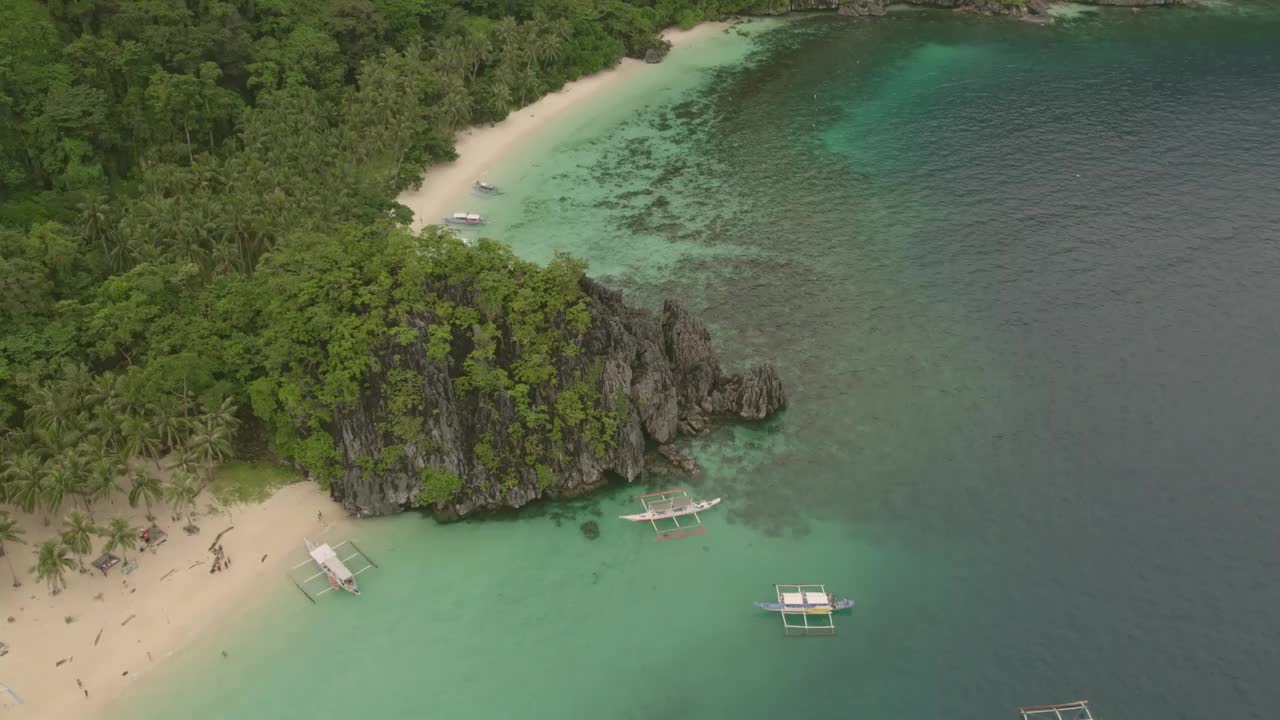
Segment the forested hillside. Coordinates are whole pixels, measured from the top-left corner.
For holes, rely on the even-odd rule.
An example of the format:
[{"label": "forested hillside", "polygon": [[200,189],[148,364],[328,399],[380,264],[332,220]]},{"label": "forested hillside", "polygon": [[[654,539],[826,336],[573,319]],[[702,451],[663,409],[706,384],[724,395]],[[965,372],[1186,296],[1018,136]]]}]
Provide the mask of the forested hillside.
[{"label": "forested hillside", "polygon": [[[334,277],[333,267],[272,268],[271,256],[306,258],[309,244],[393,231],[407,212],[393,200],[429,163],[452,157],[452,134],[461,126],[495,120],[570,80],[656,46],[658,29],[720,15],[755,3],[733,0],[7,0],[0,4],[0,453],[0,501],[54,513],[75,497],[87,504],[132,483],[143,501],[159,493],[142,468],[125,469],[128,457],[172,457],[182,470],[174,498],[188,497],[215,464],[244,447],[283,437],[271,410],[303,402],[279,376],[273,343],[292,333],[331,338],[320,373],[338,373],[368,348],[329,325],[304,302],[272,305],[264,270],[287,270],[296,298],[335,290],[307,286]],[[307,448],[279,448],[270,449],[303,461]],[[278,397],[251,397],[254,388],[274,387]],[[474,253],[501,252],[489,245]]]}]

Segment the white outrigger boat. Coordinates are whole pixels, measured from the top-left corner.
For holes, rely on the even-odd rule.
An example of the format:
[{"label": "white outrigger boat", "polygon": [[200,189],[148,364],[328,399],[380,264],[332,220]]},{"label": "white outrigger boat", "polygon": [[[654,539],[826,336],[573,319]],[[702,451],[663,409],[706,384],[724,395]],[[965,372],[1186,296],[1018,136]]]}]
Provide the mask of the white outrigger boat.
[{"label": "white outrigger boat", "polygon": [[487,221],[480,215],[475,213],[455,212],[450,216],[442,218],[444,223],[452,225],[464,225],[471,226],[487,224]]},{"label": "white outrigger boat", "polygon": [[[622,519],[634,522],[650,522],[655,530],[656,539],[661,540],[687,536],[706,532],[698,513],[713,507],[721,502],[721,498],[706,500],[694,500],[685,489],[681,488],[636,496],[640,500],[645,512],[618,516]],[[693,515],[694,524],[682,524],[678,518]],[[671,526],[660,526],[658,521],[670,521]]]},{"label": "white outrigger boat", "polygon": [[[333,590],[340,589],[359,596],[360,592],[354,576],[375,565],[349,541],[340,543],[338,547],[349,544],[356,550],[347,558],[340,558],[335,550],[327,544],[316,544],[304,537],[305,547],[313,563],[318,566],[320,571],[303,581],[300,588],[308,582],[322,576],[327,577],[330,587],[320,591],[317,595]],[[366,561],[366,566],[354,573],[344,563],[358,557]]]},{"label": "white outrigger boat", "polygon": [[650,522],[656,520],[695,514],[713,507],[721,502],[721,497],[708,500],[692,500],[691,498],[682,503],[677,500],[667,509],[652,509],[642,513],[618,516],[623,519],[635,522]]}]

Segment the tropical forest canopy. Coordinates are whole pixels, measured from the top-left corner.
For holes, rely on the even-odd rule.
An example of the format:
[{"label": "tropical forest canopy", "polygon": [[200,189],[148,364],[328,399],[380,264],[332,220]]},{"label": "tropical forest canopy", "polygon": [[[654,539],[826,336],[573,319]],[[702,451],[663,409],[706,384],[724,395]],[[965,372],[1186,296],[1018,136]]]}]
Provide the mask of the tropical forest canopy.
[{"label": "tropical forest canopy", "polygon": [[[421,252],[422,244],[450,242],[433,231],[406,240],[407,210],[393,199],[431,163],[453,158],[453,132],[470,124],[493,121],[573,79],[660,45],[656,31],[763,4],[741,0],[4,0],[0,13],[0,502],[56,514],[66,504],[128,492],[134,504],[168,496],[179,506],[190,503],[217,463],[250,447],[304,464],[317,450],[291,435],[285,410],[304,400],[288,375],[313,358],[281,358],[282,347],[341,329],[305,298],[323,296],[348,277],[350,293],[375,285],[387,252]],[[311,375],[335,378],[367,361],[368,343],[329,344]],[[501,246],[487,243],[467,251],[450,250],[455,267],[434,267],[446,275],[510,260]],[[164,458],[176,469],[171,487],[161,488],[146,468]],[[366,257],[332,249],[357,240],[379,246]]]}]

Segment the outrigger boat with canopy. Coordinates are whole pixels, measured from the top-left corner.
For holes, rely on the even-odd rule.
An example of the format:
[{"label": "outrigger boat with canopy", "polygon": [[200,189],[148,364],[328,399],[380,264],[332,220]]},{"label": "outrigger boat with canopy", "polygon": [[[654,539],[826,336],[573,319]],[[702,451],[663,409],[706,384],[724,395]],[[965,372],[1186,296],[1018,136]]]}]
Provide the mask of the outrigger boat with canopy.
[{"label": "outrigger boat with canopy", "polygon": [[[622,519],[634,522],[650,522],[654,527],[657,540],[673,539],[706,532],[707,528],[703,527],[698,513],[713,507],[721,502],[720,498],[705,500],[694,500],[684,488],[680,488],[635,496],[635,499],[640,499],[645,511],[641,513],[618,516]],[[692,516],[695,521],[682,523],[678,518]]]},{"label": "outrigger boat with canopy", "polygon": [[444,223],[452,225],[464,225],[471,226],[487,224],[487,221],[478,214],[474,213],[456,212],[450,216],[442,218]]},{"label": "outrigger boat with canopy", "polygon": [[502,190],[495,185],[481,180],[479,180],[474,183],[473,188],[478,192],[489,195],[495,195],[502,194]]},{"label": "outrigger boat with canopy", "polygon": [[[760,609],[780,613],[784,626],[784,634],[791,636],[814,636],[835,635],[833,613],[853,607],[854,601],[847,599],[838,599],[821,584],[774,584],[777,602],[759,602],[753,603]],[[800,623],[788,621],[790,616],[799,616]]]}]

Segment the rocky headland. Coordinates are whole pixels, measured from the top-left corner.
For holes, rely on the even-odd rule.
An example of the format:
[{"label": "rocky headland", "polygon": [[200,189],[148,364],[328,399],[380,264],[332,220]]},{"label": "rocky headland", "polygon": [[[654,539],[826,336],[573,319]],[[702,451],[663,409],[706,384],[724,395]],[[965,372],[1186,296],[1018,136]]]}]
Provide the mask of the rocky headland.
[{"label": "rocky headland", "polygon": [[[475,329],[453,329],[448,355],[431,354],[433,328],[443,327],[433,311],[423,311],[409,321],[420,333],[406,343],[388,344],[376,350],[378,372],[367,378],[357,401],[335,411],[330,428],[345,468],[331,480],[333,498],[355,515],[381,515],[412,507],[429,509],[443,521],[499,508],[517,508],[539,498],[576,496],[603,486],[611,478],[630,481],[640,476],[647,451],[656,449],[682,469],[693,470],[692,463],[670,444],[680,435],[701,433],[716,419],[761,420],[785,406],[785,394],[777,372],[766,364],[739,374],[725,374],[705,326],[675,301],[666,301],[660,314],[624,304],[622,294],[584,276],[577,282],[590,320],[579,334],[564,317],[549,318],[548,329],[570,343],[551,362],[551,376],[490,393],[464,381],[476,350]],[[522,355],[531,351],[515,340],[518,318],[497,323],[488,370],[520,379]],[[457,306],[475,302],[475,287],[431,288]],[[389,388],[408,377],[414,389],[408,403]],[[415,424],[415,439],[406,442],[391,426]]]}]

